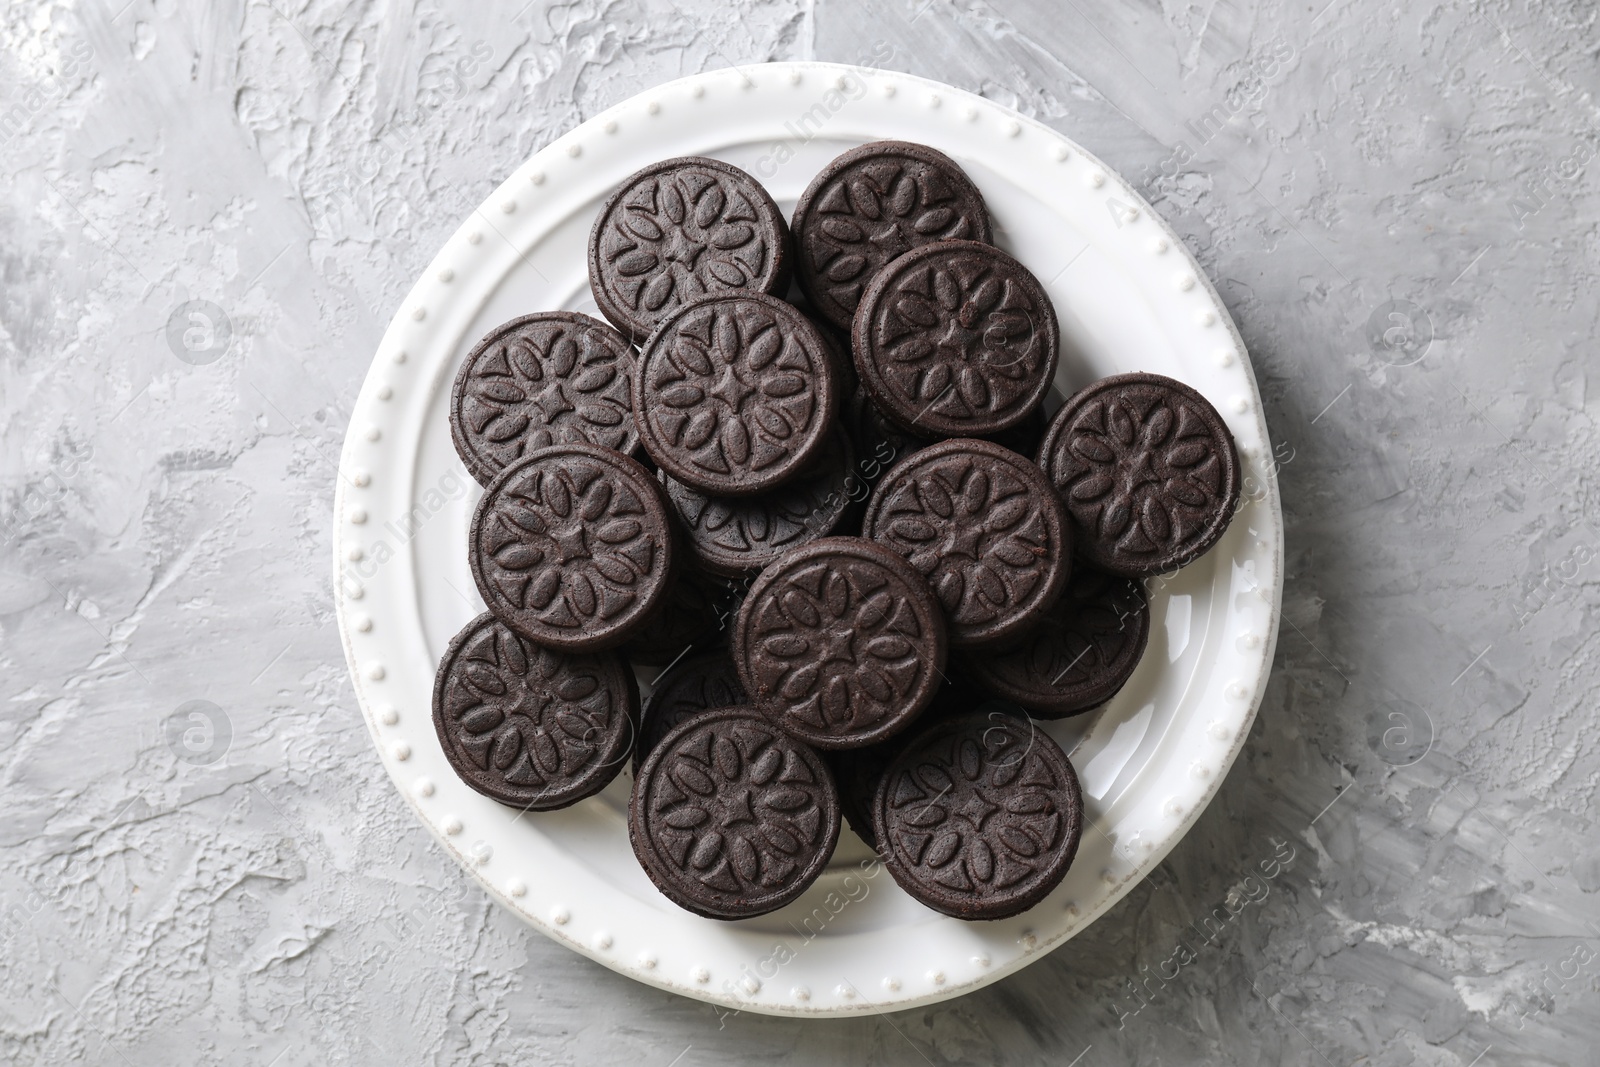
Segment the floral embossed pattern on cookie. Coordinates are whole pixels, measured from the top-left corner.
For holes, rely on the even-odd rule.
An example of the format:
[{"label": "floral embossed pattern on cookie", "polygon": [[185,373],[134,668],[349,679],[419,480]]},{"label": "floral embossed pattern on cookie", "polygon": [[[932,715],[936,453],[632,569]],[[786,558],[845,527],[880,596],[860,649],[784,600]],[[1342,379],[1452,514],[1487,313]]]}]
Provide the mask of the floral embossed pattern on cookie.
[{"label": "floral embossed pattern on cookie", "polygon": [[947,642],[942,614],[925,581],[900,555],[862,538],[825,538],[790,552],[760,574],[741,608],[732,632],[733,661],[755,706],[788,733],[820,748],[854,747],[882,740],[907,726],[932,700],[942,678]]},{"label": "floral embossed pattern on cookie", "polygon": [[929,727],[897,756],[879,782],[872,813],[880,854],[899,886],[932,909],[963,919],[995,919],[1017,914],[1040,902],[1061,881],[1075,854],[1081,833],[1082,796],[1073,766],[1054,740],[1022,717],[995,713],[970,715]]},{"label": "floral embossed pattern on cookie", "polygon": [[567,445],[539,450],[503,472],[487,489],[475,513],[469,537],[469,561],[476,584],[491,612],[518,631],[546,646],[569,649],[609,648],[626,640],[648,619],[667,589],[673,566],[671,526],[659,486],[638,463],[611,450],[585,445]]},{"label": "floral embossed pattern on cookie", "polygon": [[864,386],[885,414],[908,430],[928,436],[980,436],[998,433],[1025,421],[1049,391],[1059,356],[1059,326],[1051,301],[1037,279],[1019,262],[992,246],[972,241],[949,241],[924,245],[904,254],[877,273],[861,299],[852,327],[853,354]]},{"label": "floral embossed pattern on cookie", "polygon": [[1001,641],[1023,631],[1053,604],[1070,572],[1071,544],[1067,518],[1055,493],[1034,464],[1006,448],[986,441],[955,439],[924,447],[891,469],[874,489],[863,524],[864,534],[901,553],[930,582],[946,613],[952,646],[973,646]]},{"label": "floral embossed pattern on cookie", "polygon": [[630,340],[641,344],[657,324],[677,307],[706,295],[745,290],[781,295],[789,285],[788,228],[779,209],[759,182],[741,169],[716,160],[696,157],[666,160],[645,168],[626,179],[598,213],[589,241],[589,274],[593,295],[603,314]]},{"label": "floral embossed pattern on cookie", "polygon": [[451,433],[457,452],[476,480],[486,486],[499,472],[528,453],[553,444],[588,443],[628,453],[637,441],[630,394],[633,365],[632,349],[620,334],[595,318],[571,312],[548,312],[515,318],[492,331],[468,355],[455,379],[450,410]]},{"label": "floral embossed pattern on cookie", "polygon": [[814,178],[795,208],[791,224],[797,253],[796,276],[804,293],[824,318],[847,331],[866,285],[885,264],[914,247],[940,240],[969,239],[987,243],[992,235],[982,195],[954,160],[926,146],[899,141],[880,141],[863,145],[838,156]]},{"label": "floral embossed pattern on cookie", "polygon": [[451,643],[436,674],[433,713],[437,736],[453,768],[473,789],[500,802],[530,810],[561,808],[600,791],[619,771],[626,758],[639,708],[635,678],[622,659],[611,652],[567,654],[541,648],[486,613],[473,620]]},{"label": "floral embossed pattern on cookie", "polygon": [[635,370],[636,419],[644,448],[661,469],[677,480],[713,495],[746,496],[772,489],[803,471],[816,458],[826,441],[835,411],[835,386],[827,342],[794,306],[766,295],[746,294],[706,299],[679,309],[665,320],[640,353]]},{"label": "floral embossed pattern on cookie", "polygon": [[837,794],[829,771],[817,754],[745,708],[727,708],[689,718],[659,742],[638,773],[629,808],[629,834],[636,856],[658,889],[680,906],[711,919],[738,919],[771,912],[798,897],[824,869],[838,839],[840,814]]},{"label": "floral embossed pattern on cookie", "polygon": [[1101,568],[1130,577],[1145,577],[1186,565],[1214,545],[1225,531],[1239,500],[1242,472],[1233,439],[1217,410],[1194,389],[1169,377],[1139,373],[1103,378],[1073,395],[1057,414],[1039,451],[1039,463],[1067,506],[1076,532],[1078,552]]}]

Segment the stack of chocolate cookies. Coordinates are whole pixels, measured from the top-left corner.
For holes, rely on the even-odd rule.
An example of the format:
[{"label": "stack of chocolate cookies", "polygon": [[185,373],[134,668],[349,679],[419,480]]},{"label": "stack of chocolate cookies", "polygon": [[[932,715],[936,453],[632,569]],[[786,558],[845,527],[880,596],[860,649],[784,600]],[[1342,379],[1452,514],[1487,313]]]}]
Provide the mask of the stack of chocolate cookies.
[{"label": "stack of chocolate cookies", "polygon": [[[1150,615],[1142,579],[1185,565],[1218,541],[1237,505],[1241,472],[1231,437],[1216,411],[1189,387],[1153,374],[1120,375],[1091,384],[1046,417],[1061,347],[1056,311],[1038,278],[996,246],[982,193],[953,160],[923,145],[879,141],[840,155],[813,180],[788,223],[760,183],[734,166],[702,157],[662,161],[629,177],[599,211],[589,241],[590,288],[606,322],[566,311],[522,316],[489,333],[466,358],[454,383],[450,427],[463,463],[485,489],[469,531],[469,565],[488,610],[453,640],[438,669],[433,710],[440,743],[465,782],[496,801],[534,811],[567,806],[604,788],[631,761],[630,840],[644,869],[666,897],[701,916],[737,920],[794,901],[827,865],[845,817],[909,894],[940,913],[976,920],[1012,916],[1040,902],[1064,877],[1081,837],[1083,802],[1071,761],[1036,723],[1100,707],[1129,680],[1145,647]],[[634,667],[663,667],[641,712]]]}]

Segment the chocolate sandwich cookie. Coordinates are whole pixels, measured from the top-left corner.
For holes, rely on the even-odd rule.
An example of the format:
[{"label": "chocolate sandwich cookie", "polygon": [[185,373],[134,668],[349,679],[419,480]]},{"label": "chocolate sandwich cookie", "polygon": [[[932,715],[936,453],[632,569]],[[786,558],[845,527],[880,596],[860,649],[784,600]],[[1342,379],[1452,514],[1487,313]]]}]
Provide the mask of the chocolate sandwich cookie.
[{"label": "chocolate sandwich cookie", "polygon": [[473,789],[502,803],[528,810],[553,810],[598,793],[617,775],[626,759],[638,713],[638,691],[632,670],[613,652],[560,652],[538,646],[486,613],[473,620],[451,642],[439,666],[433,693],[433,716],[438,739],[454,771]]},{"label": "chocolate sandwich cookie", "polygon": [[1225,531],[1237,507],[1241,488],[1240,462],[1231,433],[1215,408],[1198,392],[1179,381],[1156,374],[1136,373],[1103,378],[1073,395],[1056,415],[1038,454],[1040,464],[1070,512],[1079,554],[1099,568],[1130,577],[1147,577],[1186,565],[1212,547]]},{"label": "chocolate sandwich cookie", "polygon": [[731,577],[756,574],[786,551],[834,531],[854,499],[866,496],[854,472],[854,456],[847,435],[837,426],[830,432],[824,450],[810,469],[793,480],[766,493],[751,497],[712,497],[671,478],[664,479],[666,493],[687,533],[686,545],[695,561],[710,573]]},{"label": "chocolate sandwich cookie", "polygon": [[932,701],[942,679],[946,652],[945,625],[940,607],[924,579],[898,554],[865,539],[840,537],[819,540],[789,552],[759,575],[740,609],[731,634],[732,658],[753,705],[783,730],[821,749],[855,748],[883,740],[906,727]]},{"label": "chocolate sandwich cookie", "polygon": [[982,195],[956,162],[928,146],[900,141],[878,141],[847,151],[823,168],[801,196],[791,220],[796,252],[796,281],[820,315],[847,330],[867,284],[883,266],[913,248],[940,240],[967,239],[988,243],[992,235]]},{"label": "chocolate sandwich cookie", "polygon": [[722,625],[720,602],[727,593],[722,582],[689,566],[680,566],[678,574],[654,612],[621,647],[621,652],[632,663],[653,666],[665,666],[673,662],[693,645],[709,645],[718,641]]},{"label": "chocolate sandwich cookie", "polygon": [[769,491],[807,470],[824,448],[834,419],[836,390],[829,346],[813,324],[789,304],[763,293],[715,296],[675,309],[643,346],[635,366],[636,421],[643,446],[666,475],[713,496],[749,496]]},{"label": "chocolate sandwich cookie", "polygon": [[929,581],[945,610],[952,647],[967,647],[1007,641],[1038,621],[1054,603],[1070,573],[1072,542],[1065,512],[1052,487],[1031,461],[997,444],[972,439],[954,439],[927,446],[890,469],[873,491],[863,522],[863,534],[899,552]]},{"label": "chocolate sandwich cookie", "polygon": [[790,270],[787,226],[780,210],[760,183],[745,171],[716,159],[694,157],[663,160],[630,175],[606,202],[595,219],[588,245],[589,279],[594,298],[603,315],[633,342],[641,344],[666,316],[684,304],[710,294],[749,291],[780,295],[788,289]]},{"label": "chocolate sandwich cookie", "polygon": [[469,562],[476,584],[490,612],[524,635],[548,647],[572,650],[610,648],[625,641],[643,626],[664,596],[674,573],[673,537],[666,503],[659,486],[638,463],[612,450],[570,443],[539,450],[506,469],[488,486],[477,507],[469,533]]},{"label": "chocolate sandwich cookie", "polygon": [[709,710],[746,704],[747,697],[726,649],[717,650],[685,657],[656,681],[653,691],[644,706],[638,739],[634,747],[633,764],[636,774],[645,759],[661,738],[686,719]]},{"label": "chocolate sandwich cookie", "polygon": [[464,464],[479,484],[487,485],[500,471],[532,451],[555,444],[587,443],[628,453],[638,444],[631,403],[633,351],[625,339],[604,322],[573,312],[548,312],[515,318],[491,331],[468,354],[456,376],[451,397],[450,422],[453,443]]},{"label": "chocolate sandwich cookie", "polygon": [[1041,902],[1061,881],[1074,858],[1081,835],[1082,801],[1078,780],[1070,761],[1054,740],[1026,719],[996,712],[975,714],[932,724],[911,739],[882,776],[871,807],[879,853],[895,881],[911,896],[937,912],[967,920],[999,919],[1016,915]]},{"label": "chocolate sandwich cookie", "polygon": [[946,241],[922,246],[902,255],[876,274],[863,295],[852,325],[852,349],[861,381],[885,415],[907,430],[926,436],[981,436],[995,434],[1025,421],[1049,393],[1059,356],[1059,326],[1050,298],[1036,278],[1019,262],[992,246],[970,241]]},{"label": "chocolate sandwich cookie", "polygon": [[1060,718],[1091,710],[1113,697],[1132,675],[1146,647],[1149,629],[1149,603],[1138,580],[1120,577],[1079,562],[1057,604],[1010,649],[964,654],[960,664],[969,677],[995,694],[1017,703],[1042,718]]},{"label": "chocolate sandwich cookie", "polygon": [[818,754],[746,708],[726,708],[691,717],[661,739],[638,772],[629,806],[629,838],[640,864],[661,892],[679,906],[705,917],[730,921],[774,911],[800,896],[824,869],[836,845],[839,831],[839,799],[829,771]]}]

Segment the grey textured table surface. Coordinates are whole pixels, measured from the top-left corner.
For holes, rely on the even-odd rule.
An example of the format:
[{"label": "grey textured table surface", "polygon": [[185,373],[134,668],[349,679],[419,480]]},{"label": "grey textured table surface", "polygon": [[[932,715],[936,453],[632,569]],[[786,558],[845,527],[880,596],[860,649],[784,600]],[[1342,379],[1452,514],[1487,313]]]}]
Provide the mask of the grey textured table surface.
[{"label": "grey textured table surface", "polygon": [[[1600,438],[1587,388],[1600,263],[1596,11],[1587,3],[1311,4],[934,0],[668,0],[480,5],[91,1],[6,7],[3,111],[0,654],[0,1043],[6,1063],[248,1064],[802,1063],[1568,1065],[1600,1063],[1600,851],[1596,714]],[[788,57],[869,63],[947,80],[1039,116],[1123,171],[1196,249],[1248,340],[1282,462],[1289,570],[1275,672],[1253,735],[1215,802],[1158,872],[1080,938],[981,994],[884,1018],[806,1023],[731,1014],[639,986],[547,941],[495,907],[432,843],[385,778],[354,705],[335,628],[328,571],[334,464],[359,380],[400,297],[462,215],[532,151],[591,113],[662,80],[700,70]],[[1177,950],[1191,922],[1228,915],[1214,940]],[[174,735],[199,706],[219,725],[208,741]],[[180,307],[194,299],[223,310],[212,331]]]}]

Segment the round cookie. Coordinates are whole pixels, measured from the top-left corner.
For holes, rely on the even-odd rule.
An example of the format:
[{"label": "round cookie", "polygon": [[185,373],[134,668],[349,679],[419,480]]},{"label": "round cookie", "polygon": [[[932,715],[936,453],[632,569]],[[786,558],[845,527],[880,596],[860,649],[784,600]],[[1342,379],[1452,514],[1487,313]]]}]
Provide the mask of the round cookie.
[{"label": "round cookie", "polygon": [[667,734],[653,749],[637,774],[629,806],[629,838],[641,866],[661,892],[680,907],[708,918],[730,920],[750,917],[776,910],[800,896],[826,867],[839,835],[839,802],[830,772],[817,753],[788,736],[748,708],[725,708],[692,717]]},{"label": "round cookie", "polygon": [[624,642],[642,627],[665,596],[674,573],[673,537],[668,511],[660,487],[638,463],[612,450],[571,443],[538,450],[502,472],[487,488],[476,509],[469,533],[468,556],[474,580],[490,612],[524,635],[548,647],[571,650],[608,648]]},{"label": "round cookie", "polygon": [[862,383],[885,415],[907,430],[924,436],[981,436],[997,434],[1025,421],[1049,393],[1059,356],[1059,327],[1054,308],[1042,285],[1021,263],[992,246],[972,241],[946,241],[920,246],[895,260],[874,275],[859,304],[852,325],[852,351]]},{"label": "round cookie", "polygon": [[796,252],[795,277],[817,314],[847,331],[866,285],[884,265],[911,249],[935,241],[965,238],[986,243],[991,240],[989,219],[981,193],[955,161],[928,146],[900,141],[879,141],[857,147],[837,157],[820,171],[797,202],[791,226]]},{"label": "round cookie", "polygon": [[724,648],[683,658],[654,683],[654,689],[644,706],[638,739],[634,746],[633,763],[635,773],[662,737],[686,719],[709,710],[746,704],[747,698],[728,653]]},{"label": "round cookie", "polygon": [[583,314],[559,311],[522,316],[496,327],[471,350],[456,375],[451,396],[450,425],[455,448],[471,475],[485,486],[502,470],[532,451],[555,444],[587,443],[628,453],[638,444],[631,403],[633,351],[625,339],[607,324]]},{"label": "round cookie", "polygon": [[728,577],[756,574],[787,550],[833,532],[854,498],[865,496],[853,474],[854,456],[847,434],[836,425],[812,468],[793,480],[757,497],[712,497],[669,477],[664,479],[666,494],[686,530],[686,546],[696,562],[709,572]]},{"label": "round cookie", "polygon": [[1003,642],[1025,631],[1053,605],[1072,568],[1070,528],[1060,501],[1035,464],[1001,445],[974,439],[953,439],[924,447],[890,469],[873,491],[863,523],[863,534],[901,553],[929,581],[945,610],[952,647],[966,647]]},{"label": "round cookie", "polygon": [[824,538],[787,553],[758,576],[739,611],[731,635],[733,661],[753,705],[786,732],[820,749],[857,748],[880,741],[902,730],[931,703],[942,681],[947,644],[942,612],[926,582],[899,554],[862,538]]},{"label": "round cookie", "polygon": [[627,178],[603,205],[594,222],[587,249],[591,291],[603,315],[634,343],[642,343],[666,315],[694,299],[735,290],[782,295],[789,286],[788,228],[780,210],[760,183],[745,171],[716,159],[690,157],[664,160],[644,168]]},{"label": "round cookie", "polygon": [[601,790],[619,773],[631,744],[638,711],[638,689],[632,670],[613,652],[561,652],[540,647],[486,613],[473,620],[452,640],[438,668],[433,695],[433,717],[439,742],[454,771],[474,790],[499,802],[528,810],[549,810],[566,807]]},{"label": "round cookie", "polygon": [[1129,577],[1147,577],[1184,566],[1211,548],[1225,531],[1239,503],[1242,477],[1234,441],[1219,413],[1201,394],[1183,383],[1157,374],[1135,373],[1104,378],[1075,393],[1055,416],[1038,454],[1040,466],[1059,493],[1071,517],[1078,554],[1098,567]]},{"label": "round cookie", "polygon": [[911,739],[880,778],[872,809],[878,852],[896,882],[911,896],[937,912],[967,920],[1001,919],[1018,914],[1040,903],[1061,881],[1074,858],[1081,835],[1083,813],[1081,791],[1073,766],[1054,740],[1026,719],[995,711],[935,722]]},{"label": "round cookie", "polygon": [[635,368],[636,421],[643,447],[666,475],[713,496],[750,496],[773,489],[806,470],[824,448],[835,415],[836,389],[828,343],[802,313],[783,301],[761,294],[737,294],[704,299],[673,311],[642,348]]},{"label": "round cookie", "polygon": [[1057,604],[1011,648],[963,655],[961,666],[970,678],[998,696],[1011,700],[1042,718],[1061,718],[1091,710],[1113,697],[1131,677],[1145,649],[1149,631],[1149,605],[1140,583],[1079,563]]},{"label": "round cookie", "polygon": [[723,583],[690,567],[683,566],[656,609],[621,647],[622,653],[631,663],[662,667],[671,664],[691,646],[717,642],[723,622],[720,605],[727,592]]}]

